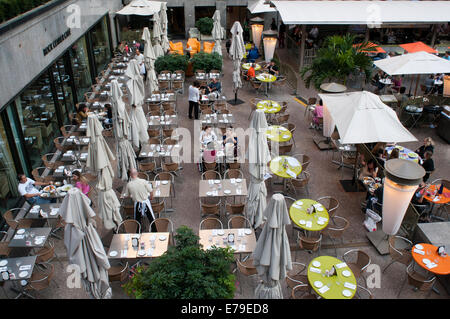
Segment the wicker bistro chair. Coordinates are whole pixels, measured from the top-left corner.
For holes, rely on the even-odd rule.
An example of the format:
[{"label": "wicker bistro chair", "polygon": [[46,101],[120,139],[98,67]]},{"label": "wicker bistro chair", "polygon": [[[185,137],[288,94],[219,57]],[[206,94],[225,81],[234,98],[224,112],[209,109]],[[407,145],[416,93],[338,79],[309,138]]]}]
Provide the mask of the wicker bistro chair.
[{"label": "wicker bistro chair", "polygon": [[241,170],[237,169],[229,169],[225,171],[224,175],[224,179],[230,179],[234,178],[236,179],[238,178],[243,179],[243,175],[244,176]]},{"label": "wicker bistro chair", "polygon": [[333,216],[335,217],[331,217],[331,218],[333,222],[333,226],[332,227],[329,223],[328,225],[322,232],[323,237],[324,236],[328,236],[331,240],[333,244],[335,251],[335,256],[337,256],[337,250],[335,241],[336,239],[340,239],[343,244],[343,235],[345,231],[349,226],[350,224],[348,220],[342,217],[338,216]]},{"label": "wicker bistro chair", "polygon": [[[244,214],[246,203],[244,202],[240,203],[236,203],[234,198],[232,199],[233,198],[228,199],[228,197],[225,201],[225,213],[228,218],[232,218],[234,216],[243,216]],[[229,201],[233,200],[233,203],[230,203]]]},{"label": "wicker bistro chair", "polygon": [[338,200],[333,197],[329,196],[325,196],[317,199],[317,203],[318,202],[324,206],[327,210],[330,218],[332,218],[335,214],[339,206],[339,204]]},{"label": "wicker bistro chair", "polygon": [[374,299],[374,297],[371,291],[366,288],[365,288],[360,285],[358,285],[357,288],[356,295],[355,293],[354,299]]},{"label": "wicker bistro chair", "polygon": [[154,159],[138,161],[138,171],[140,172],[144,172],[144,173],[156,175],[157,173],[157,167],[155,159],[153,158]]},{"label": "wicker bistro chair", "polygon": [[219,173],[216,171],[212,170],[208,170],[203,173],[202,172],[201,179],[204,180],[220,180],[222,179],[220,173]]},{"label": "wicker bistro chair", "polygon": [[49,153],[42,156],[42,160],[45,167],[50,169],[54,169],[58,167],[63,165],[63,162],[59,161],[56,161],[52,162],[53,157],[57,154],[54,153]]},{"label": "wicker bistro chair", "polygon": [[436,278],[438,278],[434,275],[429,275],[427,276],[420,272],[414,269],[415,264],[413,263],[412,263],[407,266],[406,271],[409,285],[415,286],[414,287],[414,291],[428,292],[431,293],[433,287],[436,282]]},{"label": "wicker bistro chair", "polygon": [[152,209],[155,216],[155,218],[160,218],[161,214],[162,213],[166,211],[165,200],[163,199],[153,199],[151,202]]},{"label": "wicker bistro chair", "polygon": [[118,263],[115,265],[111,265],[111,266],[108,270],[108,277],[110,282],[118,281],[119,282],[124,282],[128,279],[129,265],[126,261],[125,265]]},{"label": "wicker bistro chair", "polygon": [[[8,257],[12,249],[12,248],[9,247],[9,241],[5,241],[4,240],[0,241],[0,256],[6,258]],[[2,235],[2,239],[5,239],[5,236],[7,236],[7,232],[5,231],[0,231],[0,232]]]},{"label": "wicker bistro chair", "polygon": [[297,196],[297,190],[302,190],[302,189],[306,190],[307,195],[309,196],[308,184],[310,180],[310,173],[308,172],[302,172],[304,176],[300,176],[300,178],[293,178],[289,179],[286,185],[288,190],[294,191],[295,195],[296,198]]},{"label": "wicker bistro chair", "polygon": [[297,262],[292,262],[292,270],[287,271],[286,278],[286,283],[288,288],[293,289],[294,287],[298,285],[305,284],[309,286],[307,275],[305,272],[307,268],[305,264]]},{"label": "wicker bistro chair", "polygon": [[27,281],[27,285],[23,288],[26,292],[23,294],[35,300],[35,297],[27,293],[32,291],[35,292],[39,292],[49,288],[53,278],[54,272],[54,265],[49,263],[43,263],[35,266],[31,278]]},{"label": "wicker bistro chair", "polygon": [[253,286],[254,278],[257,278],[258,274],[256,267],[253,264],[253,259],[249,258],[244,261],[239,261],[241,260],[236,259],[237,271],[238,269],[240,279],[238,282],[239,284],[240,294],[242,294],[242,285],[241,283],[242,279],[241,275],[246,277],[251,278]]},{"label": "wicker bistro chair", "polygon": [[17,220],[16,219],[17,214],[22,210],[19,208],[14,208],[16,209],[11,209],[5,212],[3,216],[3,217],[5,221],[9,227],[14,230],[22,228],[30,228],[33,222],[33,220],[29,219],[24,219],[24,218]]},{"label": "wicker bistro chair", "polygon": [[[413,258],[411,254],[411,251],[413,244],[411,241],[406,238],[399,236],[389,236],[389,253],[392,259],[390,263],[383,269],[383,274],[393,263],[398,262],[406,266],[412,262]],[[398,244],[398,243],[401,243],[401,249]]]},{"label": "wicker bistro chair", "polygon": [[[315,237],[307,237],[298,232],[298,237],[297,241],[298,241],[299,248],[303,249],[307,251],[311,254],[314,252],[318,251],[320,255],[320,251],[322,239],[322,234],[316,234],[312,235]],[[296,251],[295,260],[297,259],[297,249]]]},{"label": "wicker bistro chair", "polygon": [[218,197],[215,197],[211,198],[200,198],[200,206],[202,219],[203,217],[214,216],[220,218],[221,208],[221,199]]},{"label": "wicker bistro chair", "polygon": [[307,284],[301,284],[292,288],[291,297],[293,299],[317,299],[316,295],[312,294],[311,294],[310,290],[311,290],[309,285]]},{"label": "wicker bistro chair", "polygon": [[116,232],[117,234],[124,233],[141,233],[141,224],[137,221],[133,219],[129,219],[122,221],[117,228]]},{"label": "wicker bistro chair", "polygon": [[204,219],[200,222],[199,227],[200,230],[211,229],[223,229],[223,225],[221,221],[219,219],[210,217]]},{"label": "wicker bistro chair", "polygon": [[174,226],[172,221],[168,218],[157,218],[151,222],[149,229],[152,229],[152,225],[155,224],[155,225],[157,232],[169,232],[169,243],[174,244],[173,242]]},{"label": "wicker bistro chair", "polygon": [[354,249],[346,252],[343,256],[343,260],[352,271],[357,281],[360,278],[364,278],[364,275],[365,271],[370,264],[371,263],[371,259],[369,255],[363,251],[358,249]]},{"label": "wicker bistro chair", "polygon": [[230,229],[249,228],[250,228],[250,223],[248,219],[246,217],[242,216],[232,216],[228,221],[228,228]]},{"label": "wicker bistro chair", "polygon": [[36,262],[38,264],[47,262],[51,262],[54,259],[56,258],[62,268],[64,266],[63,265],[55,251],[55,246],[52,240],[48,239],[43,248],[39,249],[35,254],[36,257],[37,255]]}]

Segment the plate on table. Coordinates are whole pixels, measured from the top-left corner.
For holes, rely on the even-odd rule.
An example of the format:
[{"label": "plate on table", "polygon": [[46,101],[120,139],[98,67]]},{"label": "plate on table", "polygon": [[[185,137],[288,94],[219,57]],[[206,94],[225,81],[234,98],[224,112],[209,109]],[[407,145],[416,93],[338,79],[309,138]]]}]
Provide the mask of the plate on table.
[{"label": "plate on table", "polygon": [[318,288],[319,288],[323,287],[323,283],[320,281],[315,281],[314,284],[315,287]]},{"label": "plate on table", "polygon": [[424,258],[423,260],[422,258],[422,261],[424,264],[428,264],[432,262],[428,259]]},{"label": "plate on table", "polygon": [[220,180],[215,180],[214,183],[216,184],[220,184]]},{"label": "plate on table", "polygon": [[21,234],[25,233],[25,229],[19,229],[18,231],[17,229],[17,234]]},{"label": "plate on table", "polygon": [[419,244],[416,244],[415,247],[420,250],[424,249],[423,248],[423,246]]},{"label": "plate on table", "polygon": [[223,230],[219,230],[218,229],[217,234],[220,236],[224,235],[224,231]]},{"label": "plate on table", "polygon": [[410,158],[417,158],[418,156],[418,154],[413,152],[409,152],[408,155]]},{"label": "plate on table", "polygon": [[306,223],[306,221],[305,220],[301,220],[298,222],[302,225],[305,225]]},{"label": "plate on table", "polygon": [[227,194],[231,194],[231,190],[224,190],[224,193]]},{"label": "plate on table", "polygon": [[8,260],[1,260],[0,263],[0,267],[2,267],[8,264]]},{"label": "plate on table", "polygon": [[168,183],[168,181],[166,180],[164,180],[162,181],[161,182],[162,185],[167,185]]},{"label": "plate on table", "polygon": [[350,291],[346,289],[342,291],[342,294],[346,297],[351,297],[352,294],[351,291]]},{"label": "plate on table", "polygon": [[108,254],[112,257],[114,257],[118,255],[118,252],[116,251],[112,251]]},{"label": "plate on table", "polygon": [[241,183],[242,181],[242,179],[238,178],[236,180],[237,183]]},{"label": "plate on table", "polygon": [[345,277],[350,277],[351,276],[351,272],[347,270],[343,270],[345,271],[342,271],[342,275]]},{"label": "plate on table", "polygon": [[45,187],[42,189],[46,192],[51,192],[56,191],[56,187],[53,185],[49,185]]},{"label": "plate on table", "polygon": [[144,250],[139,250],[138,253],[139,256],[145,256],[146,255],[146,251]]},{"label": "plate on table", "polygon": [[316,268],[321,266],[321,263],[318,261],[313,261],[312,264],[315,268],[316,266]]},{"label": "plate on table", "polygon": [[245,229],[244,232],[244,234],[249,235],[253,234],[252,233],[252,230],[250,229]]},{"label": "plate on table", "polygon": [[19,277],[22,278],[26,277],[28,275],[28,271],[23,271],[19,273]]},{"label": "plate on table", "polygon": [[166,240],[168,238],[164,235],[160,235],[162,236],[159,236],[159,240],[162,241]]},{"label": "plate on table", "polygon": [[213,193],[211,192],[206,192],[207,197],[208,196],[212,196]]}]

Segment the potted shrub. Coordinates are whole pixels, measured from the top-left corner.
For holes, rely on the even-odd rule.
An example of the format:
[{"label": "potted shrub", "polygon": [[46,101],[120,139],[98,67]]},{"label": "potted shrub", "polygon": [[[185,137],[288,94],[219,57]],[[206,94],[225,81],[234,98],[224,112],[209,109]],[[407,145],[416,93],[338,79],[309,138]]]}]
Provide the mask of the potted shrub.
[{"label": "potted shrub", "polygon": [[167,55],[161,56],[156,59],[155,64],[155,70],[158,74],[159,73],[164,70],[168,70],[172,72],[176,71],[177,70],[181,70],[185,71],[187,67],[188,63],[188,57],[184,55],[174,54],[169,54]]},{"label": "potted shrub", "polygon": [[196,22],[195,26],[199,31],[201,35],[211,36],[214,22],[212,18],[208,17],[205,17],[200,19]]},{"label": "potted shrub", "polygon": [[169,248],[165,254],[153,260],[147,268],[142,266],[137,268],[129,281],[123,287],[128,295],[137,299],[229,299],[234,297],[235,285],[235,277],[232,273],[230,267],[234,260],[233,252],[228,248],[218,248],[214,247],[206,251],[203,250],[198,242],[199,239],[188,226],[181,226],[175,235],[176,245]]},{"label": "potted shrub", "polygon": [[210,72],[210,70],[217,70],[221,71],[222,69],[222,56],[221,56],[216,52],[210,54],[210,53],[201,52],[196,54],[195,55],[191,60],[193,64],[193,68],[194,72],[197,70],[205,70],[206,72]]}]

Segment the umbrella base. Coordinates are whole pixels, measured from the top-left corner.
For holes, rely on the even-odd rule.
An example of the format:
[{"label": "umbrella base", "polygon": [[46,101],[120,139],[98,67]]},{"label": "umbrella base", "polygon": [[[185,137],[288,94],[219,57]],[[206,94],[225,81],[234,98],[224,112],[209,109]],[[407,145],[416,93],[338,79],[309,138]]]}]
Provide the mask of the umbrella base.
[{"label": "umbrella base", "polygon": [[324,140],[322,136],[316,136],[318,137],[313,137],[313,141],[316,145],[321,151],[328,150],[332,149],[333,148],[331,142],[331,141]]},{"label": "umbrella base", "polygon": [[246,102],[239,99],[233,99],[229,100],[226,102],[232,105],[239,105],[244,103]]},{"label": "umbrella base", "polygon": [[353,180],[339,180],[340,183],[344,189],[345,192],[365,192],[366,190],[364,186],[364,185],[359,184],[359,185],[356,183],[361,183],[359,180],[356,182]]}]

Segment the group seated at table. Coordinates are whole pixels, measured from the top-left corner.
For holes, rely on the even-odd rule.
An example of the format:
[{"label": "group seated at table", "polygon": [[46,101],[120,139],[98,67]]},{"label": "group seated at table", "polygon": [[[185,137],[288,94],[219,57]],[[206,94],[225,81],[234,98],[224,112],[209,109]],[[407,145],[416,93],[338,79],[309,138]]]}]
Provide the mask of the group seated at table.
[{"label": "group seated at table", "polygon": [[220,97],[222,90],[221,83],[217,78],[213,77],[209,83],[208,85],[204,85],[200,87],[200,90],[202,95],[206,95],[210,98],[218,99]]}]

